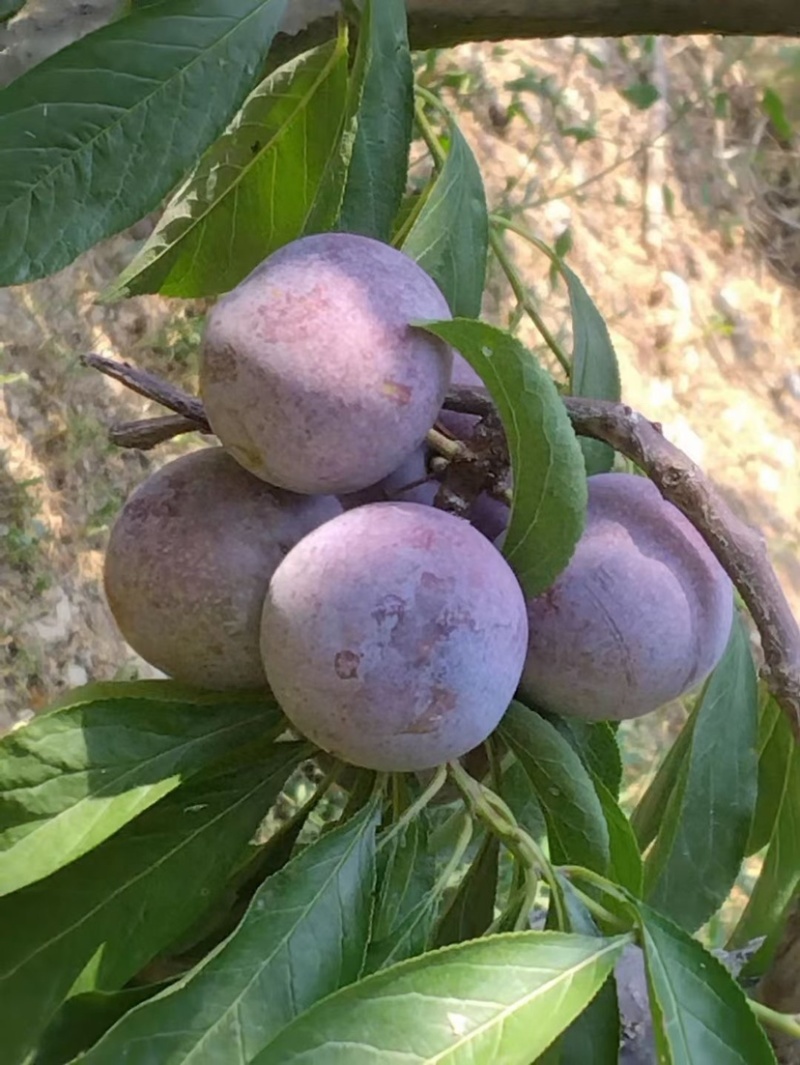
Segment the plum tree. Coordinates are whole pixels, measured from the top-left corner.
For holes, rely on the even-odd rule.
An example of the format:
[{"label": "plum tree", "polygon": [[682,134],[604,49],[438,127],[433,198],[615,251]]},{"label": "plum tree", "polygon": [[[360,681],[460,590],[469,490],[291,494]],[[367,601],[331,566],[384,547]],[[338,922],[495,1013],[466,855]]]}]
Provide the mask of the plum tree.
[{"label": "plum tree", "polygon": [[327,233],[299,239],[275,252],[213,307],[203,339],[200,385],[209,420],[224,446],[246,468],[269,483],[302,493],[349,493],[372,485],[391,473],[419,445],[436,418],[450,379],[452,352],[442,341],[409,326],[410,320],[449,318],[448,304],[432,279],[406,255],[374,239],[345,233]]},{"label": "plum tree", "polygon": [[125,639],[147,662],[185,683],[213,689],[252,688],[266,684],[258,647],[262,604],[270,576],[288,551],[309,531],[342,512],[336,498],[301,496],[271,487],[248,473],[219,447],[201,449],[172,461],[149,477],[127,500],[111,532],[105,563],[104,584],[111,611]]},{"label": "plum tree", "polygon": [[513,573],[498,551],[467,522],[443,511],[417,504],[377,503],[353,509],[311,533],[290,552],[273,575],[264,605],[261,648],[268,681],[282,708],[297,729],[322,748],[354,764],[373,769],[401,771],[427,769],[464,754],[490,735],[505,711],[520,679],[528,633],[524,597]]},{"label": "plum tree", "polygon": [[697,531],[673,505],[665,501],[651,481],[639,476],[612,473],[590,476],[587,527],[569,564],[546,593],[528,602],[529,646],[521,684],[522,694],[546,709],[583,718],[619,720],[640,716],[689,691],[710,673],[723,653],[731,630],[733,603],[731,582]]}]

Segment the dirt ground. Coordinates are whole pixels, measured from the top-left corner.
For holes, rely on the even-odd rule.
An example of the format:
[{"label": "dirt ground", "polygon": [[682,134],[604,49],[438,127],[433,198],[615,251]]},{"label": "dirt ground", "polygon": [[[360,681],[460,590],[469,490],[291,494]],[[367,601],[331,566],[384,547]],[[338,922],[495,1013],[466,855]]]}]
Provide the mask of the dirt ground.
[{"label": "dirt ground", "polygon": [[[796,149],[777,142],[758,103],[763,79],[783,70],[779,41],[757,46],[699,38],[676,41],[561,41],[465,47],[428,58],[419,75],[457,106],[485,176],[490,206],[513,215],[550,243],[570,244],[568,259],[607,319],[621,362],[625,400],[651,418],[713,476],[735,508],[766,535],[777,571],[796,609],[800,607],[800,172]],[[197,442],[188,439],[148,453],[115,450],[107,441],[108,425],[154,412],[152,406],[80,364],[80,354],[91,351],[127,359],[193,388],[204,307],[150,296],[102,307],[94,298],[136,252],[137,236],[129,231],[93,250],[57,276],[0,293],[0,732],[46,705],[57,693],[91,679],[148,674],[148,669],[120,640],[103,599],[100,570],[109,526],[127,493],[156,465]],[[549,326],[569,344],[564,287],[553,288],[546,260],[514,237],[508,245]],[[517,320],[508,287],[493,264],[485,307],[487,317],[504,324]],[[650,718],[644,743],[633,747],[629,758],[645,767],[675,723],[674,712]],[[645,111],[635,106],[645,80],[658,86],[662,99]],[[545,350],[529,323],[521,321],[518,331],[538,354]]]}]

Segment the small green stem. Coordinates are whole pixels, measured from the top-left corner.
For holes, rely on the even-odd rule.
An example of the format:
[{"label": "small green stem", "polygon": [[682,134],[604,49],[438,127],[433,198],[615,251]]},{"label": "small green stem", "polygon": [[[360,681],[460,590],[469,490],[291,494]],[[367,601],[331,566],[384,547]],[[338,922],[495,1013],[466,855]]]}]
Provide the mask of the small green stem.
[{"label": "small green stem", "polygon": [[446,154],[437,135],[429,122],[425,113],[423,100],[418,97],[415,102],[414,109],[415,120],[421,134],[436,165],[437,169],[441,169],[446,160]]},{"label": "small green stem", "polygon": [[501,267],[510,285],[519,304],[527,314],[558,361],[569,377],[571,370],[570,362],[558,341],[548,328],[535,305],[531,299],[519,274],[504,246],[502,239],[495,229],[490,229],[489,237],[491,248]]},{"label": "small green stem", "polygon": [[458,869],[471,842],[474,828],[474,823],[469,813],[465,810],[462,815],[462,822],[453,852],[444,870],[434,885],[432,894],[434,898],[438,898],[448,886],[453,876]]},{"label": "small green stem", "polygon": [[558,871],[572,880],[578,878],[594,885],[604,892],[629,907],[630,901],[623,891],[615,884],[594,871],[581,866],[569,865],[560,866]]},{"label": "small green stem", "polygon": [[485,822],[490,831],[495,834],[521,865],[525,872],[527,889],[533,890],[530,882],[541,875],[549,885],[560,928],[564,926],[564,914],[560,889],[552,867],[535,841],[518,824],[511,811],[501,798],[472,778],[457,761],[449,764],[452,779],[461,792],[474,815]]},{"label": "small green stem", "polygon": [[572,884],[572,890],[588,911],[600,920],[621,931],[629,931],[629,925],[579,889]]},{"label": "small green stem", "polygon": [[761,1023],[796,1039],[800,1039],[800,1014],[787,1014],[781,1013],[753,999],[748,998],[748,1002],[752,1011]]},{"label": "small green stem", "polygon": [[418,797],[415,801],[410,804],[403,813],[381,839],[379,843],[379,849],[383,848],[389,841],[405,829],[410,822],[422,812],[439,791],[440,791],[447,779],[447,765],[438,767],[430,783]]}]

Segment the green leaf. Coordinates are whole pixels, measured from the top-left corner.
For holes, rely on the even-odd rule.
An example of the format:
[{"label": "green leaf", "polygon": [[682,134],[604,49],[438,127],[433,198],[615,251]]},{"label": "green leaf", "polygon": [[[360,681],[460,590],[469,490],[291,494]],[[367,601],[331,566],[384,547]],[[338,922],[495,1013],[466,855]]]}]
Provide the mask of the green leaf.
[{"label": "green leaf", "polygon": [[325,996],[358,979],[363,964],[369,932],[375,869],[375,834],[377,807],[374,800],[346,824],[324,834],[260,887],[239,927],[207,960],[158,997],[127,1014],[81,1061],[87,1065],[148,1065],[156,1060],[160,1065],[227,1065],[233,1061],[249,1062],[291,1020]]},{"label": "green leaf", "polygon": [[0,900],[0,925],[3,929],[3,948],[0,957],[0,1028],[3,1034],[4,1065],[18,1065],[82,974],[80,990],[118,988],[195,921],[223,888],[266,811],[277,796],[289,772],[308,751],[306,745],[280,743],[262,763],[204,780],[198,779],[172,793],[89,854],[47,878]]},{"label": "green leaf", "polygon": [[550,377],[514,337],[498,328],[474,320],[458,319],[425,324],[425,328],[458,349],[481,377],[496,404],[506,432],[513,470],[514,492],[511,516],[503,551],[528,596],[538,595],[549,587],[568,562],[584,529],[587,495],[583,457],[563,403]]},{"label": "green leaf", "polygon": [[534,840],[541,842],[546,839],[547,833],[546,821],[532,781],[512,751],[513,760],[503,769],[501,780],[500,795],[512,811],[517,822]]},{"label": "green leaf", "polygon": [[[615,979],[610,974],[596,996],[538,1061],[534,1065],[617,1065],[620,1045],[620,1022]],[[575,894],[569,881],[557,874],[562,891],[569,922],[568,931],[587,936],[599,936],[598,930],[588,911]]]},{"label": "green leaf", "polygon": [[[570,379],[570,393],[575,396],[589,397],[619,402],[621,397],[621,383],[617,357],[605,322],[577,275],[562,261],[560,270],[567,283],[572,313],[573,349]],[[610,446],[595,440],[581,439],[580,445],[584,455],[587,475],[611,471],[614,461],[614,451]]]},{"label": "green leaf", "polygon": [[757,680],[746,631],[740,619],[735,617],[726,653],[704,687],[691,735],[691,749],[684,760],[659,831],[645,865],[645,896],[649,903],[690,931],[699,927],[719,908],[736,880],[743,859],[756,799],[757,777],[756,747],[758,708]]},{"label": "green leaf", "polygon": [[392,930],[390,934],[380,939],[375,939],[370,943],[364,968],[364,974],[371,974],[403,960],[423,953],[429,947],[441,900],[441,893],[431,892],[427,897],[422,899]]},{"label": "green leaf", "polygon": [[785,714],[781,713],[774,725],[775,743],[783,745],[789,756],[783,764],[782,774],[774,784],[780,791],[777,814],[771,828],[768,847],[760,874],[731,939],[730,946],[734,948],[741,947],[758,936],[766,936],[767,940],[748,965],[747,973],[762,972],[775,949],[777,939],[787,911],[800,888],[800,747],[794,739]]},{"label": "green leaf", "polygon": [[33,883],[86,853],[180,784],[183,779],[231,751],[274,730],[283,718],[275,703],[265,693],[221,694],[170,692],[168,685],[158,685],[153,697],[139,697],[142,684],[108,686],[109,695],[76,693],[75,705],[34,718],[29,725],[4,737],[0,744],[0,896]]},{"label": "green leaf", "polygon": [[428,819],[424,814],[414,819],[403,831],[391,839],[379,852],[379,862],[377,903],[373,920],[372,939],[378,941],[390,936],[417,906],[430,895],[434,885],[435,875],[434,860],[429,848]]},{"label": "green leaf", "polygon": [[648,110],[661,96],[658,90],[652,83],[636,83],[624,89],[620,90],[620,94],[630,103],[639,110]]},{"label": "green leaf", "polygon": [[[102,298],[109,299],[156,291],[169,296],[200,297],[230,290],[275,249],[303,235],[317,199],[323,172],[339,140],[347,81],[347,41],[344,32],[337,39],[300,56],[268,76],[247,99],[241,111],[172,198],[147,242]],[[334,221],[333,213],[326,219],[317,219],[329,227]]]},{"label": "green leaf", "polygon": [[770,840],[784,800],[787,776],[796,743],[787,733],[783,712],[773,697],[764,700],[759,719],[757,801],[746,849],[748,856],[763,848]]},{"label": "green leaf", "polygon": [[776,1058],[764,1033],[747,1004],[744,993],[724,966],[697,942],[659,913],[641,904],[638,908],[642,930],[642,946],[644,950],[658,1059],[666,1065],[699,1065],[706,1062],[715,1065],[774,1065]]},{"label": "green leaf", "polygon": [[786,141],[792,141],[794,134],[792,123],[787,114],[784,102],[778,93],[774,89],[767,87],[764,92],[762,100],[762,107],[774,127],[778,137]]},{"label": "green leaf", "polygon": [[402,245],[402,250],[419,264],[436,282],[447,300],[453,315],[457,317],[475,318],[480,314],[487,263],[489,227],[484,187],[479,168],[469,147],[455,122],[451,120],[448,127],[449,151],[420,212]]},{"label": "green leaf", "polygon": [[93,1045],[122,1017],[136,1006],[171,986],[172,981],[164,981],[157,984],[150,984],[112,992],[94,991],[77,995],[65,1002],[43,1035],[30,1065],[67,1065],[78,1055]]},{"label": "green leaf", "polygon": [[363,85],[357,121],[357,130],[342,204],[339,228],[388,242],[391,234],[392,222],[401,202],[406,183],[413,114],[413,74],[408,42],[406,5],[402,0],[370,0],[363,7],[359,32],[359,46],[365,49]]},{"label": "green leaf", "polygon": [[161,4],[138,10],[78,40],[28,71],[0,93],[0,145],[8,164],[0,169],[0,285],[10,285],[32,280],[57,271],[95,243],[137,221],[158,204],[221,131],[241,103],[284,16],[288,0],[167,0]]},{"label": "green leaf", "polygon": [[621,809],[614,796],[599,777],[592,775],[594,786],[600,800],[608,829],[610,852],[609,875],[612,880],[625,888],[635,897],[640,897],[643,889],[644,867],[638,844],[630,822]]},{"label": "green leaf", "polygon": [[593,722],[577,718],[568,718],[542,712],[543,716],[567,739],[592,775],[601,780],[614,797],[618,796],[622,778],[622,761],[615,731],[608,722],[600,721]]},{"label": "green leaf", "polygon": [[0,0],[0,23],[6,21],[21,10],[24,6],[27,0]]},{"label": "green leaf", "polygon": [[591,778],[574,750],[553,726],[536,713],[519,703],[513,701],[499,727],[501,737],[514,753],[532,782],[546,819],[551,860],[556,864],[579,864],[602,873],[608,869],[610,858],[609,832],[601,803]]},{"label": "green leaf", "polygon": [[384,970],[323,1000],[292,1023],[255,1059],[254,1065],[292,1065],[303,1061],[321,1065],[372,1065],[379,1061],[395,1061],[410,1065],[472,1065],[479,1062],[501,1062],[505,1065],[527,1065],[577,1016],[605,981],[628,938],[600,939],[549,932],[523,932],[489,937],[447,948]]},{"label": "green leaf", "polygon": [[453,894],[437,925],[435,940],[435,946],[443,946],[481,937],[493,921],[498,878],[499,840],[494,834],[486,833],[477,855]]},{"label": "green leaf", "polygon": [[669,804],[669,800],[679,780],[684,772],[684,763],[691,751],[693,730],[700,704],[698,703],[676,739],[662,760],[655,775],[637,805],[631,816],[631,823],[641,851],[645,850],[656,836]]}]

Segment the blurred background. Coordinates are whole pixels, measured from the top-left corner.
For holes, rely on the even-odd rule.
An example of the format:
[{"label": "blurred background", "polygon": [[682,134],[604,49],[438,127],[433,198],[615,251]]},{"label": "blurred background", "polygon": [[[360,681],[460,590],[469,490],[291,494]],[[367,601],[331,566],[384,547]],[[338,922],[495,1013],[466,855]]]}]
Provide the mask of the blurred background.
[{"label": "blurred background", "polygon": [[[484,175],[490,208],[523,223],[567,259],[606,318],[621,364],[624,401],[663,425],[665,434],[708,471],[739,515],[761,530],[795,612],[800,607],[800,43],[778,40],[644,37],[471,45],[417,56],[417,77],[454,107]],[[199,441],[189,436],[148,453],[116,450],[107,440],[109,424],[159,411],[112,381],[80,366],[80,355],[91,351],[135,362],[194,392],[205,303],[142,296],[105,307],[95,303],[97,295],[131,259],[154,223],[147,218],[51,278],[0,293],[0,733],[47,705],[59,692],[91,680],[154,675],[119,638],[102,597],[102,559],[109,528],[126,495],[154,468]],[[0,84],[104,18],[103,5],[29,2],[24,17],[0,27]],[[685,707],[671,706],[621,730],[626,775],[625,806],[632,807],[685,717]],[[509,234],[506,246],[549,328],[569,348],[567,294],[544,256]],[[513,329],[543,359],[548,352],[522,314],[499,268],[491,261],[483,314],[490,320]],[[743,904],[760,860],[747,865],[728,906],[708,932],[713,943]],[[413,147],[411,181],[421,180],[428,167],[421,144]]]}]

